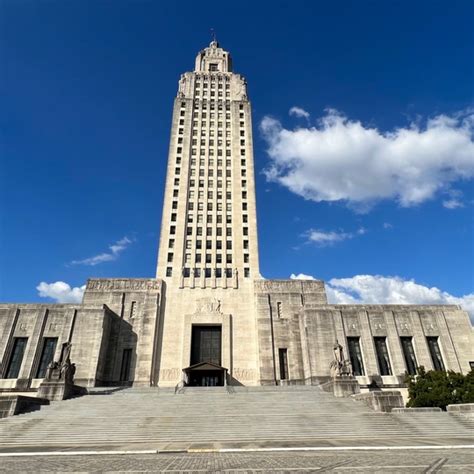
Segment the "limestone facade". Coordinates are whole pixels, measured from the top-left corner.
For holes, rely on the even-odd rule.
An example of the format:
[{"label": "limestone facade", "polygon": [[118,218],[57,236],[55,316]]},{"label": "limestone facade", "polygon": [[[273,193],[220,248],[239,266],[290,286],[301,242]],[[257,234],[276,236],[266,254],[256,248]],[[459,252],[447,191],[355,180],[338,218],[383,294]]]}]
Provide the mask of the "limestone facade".
[{"label": "limestone facade", "polygon": [[335,342],[340,343],[362,388],[374,384],[389,389],[403,386],[403,374],[417,366],[468,373],[474,363],[474,337],[468,315],[457,306],[389,305],[332,305],[327,303],[324,281],[268,280],[262,278],[259,271],[251,113],[245,78],[232,72],[231,55],[214,41],[197,56],[194,71],[182,75],[174,105],[156,279],[88,279],[82,304],[0,304],[0,391],[34,392],[42,380],[46,362],[60,359],[63,344],[72,342],[71,359],[76,365],[75,384],[85,386],[129,384],[174,387],[183,380],[183,370],[192,364],[194,329],[201,327],[219,328],[220,346],[219,365],[228,370],[228,383],[237,385],[318,384],[329,380]]}]

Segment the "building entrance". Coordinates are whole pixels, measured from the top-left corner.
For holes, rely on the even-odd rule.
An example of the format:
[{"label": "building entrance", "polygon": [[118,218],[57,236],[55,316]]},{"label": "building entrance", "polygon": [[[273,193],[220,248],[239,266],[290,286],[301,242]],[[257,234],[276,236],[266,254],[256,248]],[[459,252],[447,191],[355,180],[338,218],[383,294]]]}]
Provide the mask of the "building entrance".
[{"label": "building entrance", "polygon": [[221,326],[193,326],[192,329],[191,356],[191,366],[204,362],[208,362],[221,366],[221,343],[222,335]]},{"label": "building entrance", "polygon": [[191,355],[191,366],[184,370],[187,376],[187,384],[191,386],[221,386],[225,385],[226,369],[221,366],[221,352],[222,331],[221,326],[196,326],[192,326]]}]

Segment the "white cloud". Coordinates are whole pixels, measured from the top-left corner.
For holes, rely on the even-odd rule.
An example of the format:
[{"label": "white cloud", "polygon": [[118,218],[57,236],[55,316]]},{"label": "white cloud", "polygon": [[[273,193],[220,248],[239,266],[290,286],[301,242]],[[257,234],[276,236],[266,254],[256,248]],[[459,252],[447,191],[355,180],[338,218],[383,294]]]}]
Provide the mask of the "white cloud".
[{"label": "white cloud", "polygon": [[314,243],[319,246],[326,246],[335,244],[335,243],[354,238],[355,236],[359,235],[363,235],[368,231],[362,227],[353,233],[350,233],[342,231],[326,231],[315,229],[311,229],[307,231],[304,235],[309,243]]},{"label": "white cloud", "polygon": [[464,207],[464,204],[456,198],[450,198],[452,199],[444,200],[443,203],[442,202],[443,206],[444,207],[448,209],[454,209]]},{"label": "white cloud", "polygon": [[309,200],[318,201],[340,201],[361,210],[366,210],[377,201],[388,199],[397,201],[401,206],[414,206],[434,197],[440,192],[445,192],[455,182],[474,178],[474,115],[471,111],[454,116],[440,115],[426,121],[425,126],[413,123],[408,126],[385,132],[349,119],[334,110],[328,110],[315,127],[285,129],[279,121],[267,116],[263,118],[260,128],[267,145],[270,162],[265,171],[268,180],[280,183],[291,191]]},{"label": "white cloud", "polygon": [[290,279],[299,280],[314,280],[316,279],[312,276],[301,273],[297,274],[297,275],[293,273],[290,275]]},{"label": "white cloud", "polygon": [[335,304],[429,304],[437,305],[448,304],[459,305],[470,314],[471,318],[474,319],[474,293],[459,297],[450,294],[435,287],[428,287],[417,283],[413,280],[408,280],[398,277],[387,277],[376,275],[357,275],[351,278],[333,279],[326,283],[326,289],[329,302]]},{"label": "white cloud", "polygon": [[101,263],[116,260],[119,256],[133,241],[127,237],[123,237],[123,238],[114,243],[109,246],[110,252],[106,252],[90,257],[80,260],[73,260],[70,264],[79,265],[83,265],[94,266]]},{"label": "white cloud", "polygon": [[296,106],[292,106],[294,107],[290,108],[289,113],[290,116],[294,116],[300,118],[304,118],[308,120],[310,116],[310,114],[302,108]]},{"label": "white cloud", "polygon": [[386,229],[392,229],[393,227],[394,226],[390,223],[386,222],[383,224],[383,228]]},{"label": "white cloud", "polygon": [[77,287],[71,288],[70,284],[60,281],[52,283],[41,282],[36,288],[38,291],[40,297],[48,298],[52,298],[58,303],[81,303],[82,299],[86,286]]}]

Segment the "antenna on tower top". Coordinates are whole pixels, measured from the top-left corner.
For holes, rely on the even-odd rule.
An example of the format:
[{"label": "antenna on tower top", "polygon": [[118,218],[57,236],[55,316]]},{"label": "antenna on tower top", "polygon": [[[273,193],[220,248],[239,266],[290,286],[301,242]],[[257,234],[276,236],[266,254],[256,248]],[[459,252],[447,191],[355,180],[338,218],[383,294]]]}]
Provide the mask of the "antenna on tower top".
[{"label": "antenna on tower top", "polygon": [[213,42],[217,42],[216,37],[215,29],[213,28],[210,29],[212,40]]}]

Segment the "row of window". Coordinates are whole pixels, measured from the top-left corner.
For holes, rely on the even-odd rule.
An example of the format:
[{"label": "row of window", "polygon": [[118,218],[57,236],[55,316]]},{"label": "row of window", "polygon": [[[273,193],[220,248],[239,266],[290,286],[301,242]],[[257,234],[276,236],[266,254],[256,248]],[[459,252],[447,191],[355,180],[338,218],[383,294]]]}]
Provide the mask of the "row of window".
[{"label": "row of window", "polygon": [[[352,369],[354,376],[361,376],[365,375],[365,371],[359,337],[348,337],[347,342]],[[380,375],[385,376],[392,375],[392,369],[386,341],[386,337],[374,337],[374,343]],[[412,375],[416,375],[418,365],[416,359],[412,341],[412,337],[401,337],[400,341],[405,362],[407,372]],[[438,371],[444,371],[445,369],[438,341],[438,337],[427,337],[426,339],[434,369]],[[289,378],[287,348],[279,348],[279,365],[280,379],[285,380]]]},{"label": "row of window", "polygon": [[[392,370],[390,358],[387,345],[386,337],[374,337],[374,343],[379,369],[381,375],[392,375]],[[354,375],[365,375],[365,371],[359,337],[348,337],[347,340],[350,359]],[[412,341],[412,337],[401,337],[400,340],[408,374],[415,375],[418,366]],[[445,370],[445,369],[438,341],[438,337],[426,337],[427,342],[433,364],[434,370]]]},{"label": "row of window", "polygon": [[[6,366],[6,371],[3,378],[13,379],[18,378],[20,372],[21,366],[28,341],[28,337],[18,337],[14,339],[11,355]],[[46,375],[47,368],[49,364],[53,360],[56,349],[58,338],[43,338],[43,342],[39,362],[35,374],[35,378],[44,378]]]},{"label": "row of window", "polygon": [[[203,241],[199,239],[195,241],[195,245],[196,249],[203,249]],[[220,249],[224,248],[222,240],[216,240],[215,245],[216,243],[216,249]],[[232,250],[232,240],[226,240],[225,248],[228,250]],[[192,249],[192,241],[188,239],[185,242],[185,249]],[[249,247],[249,240],[243,240],[243,249],[248,251]],[[168,246],[171,250],[175,245],[175,239],[169,239],[169,244]],[[212,240],[206,240],[206,249],[212,249]]]},{"label": "row of window", "polygon": [[[206,194],[207,195],[207,199],[210,200],[214,199],[214,192],[213,190],[209,190]],[[199,190],[197,194],[198,199],[204,199],[205,194],[204,190]],[[195,198],[196,194],[194,190],[190,190],[188,194],[189,199],[191,200]],[[223,198],[223,192],[221,191],[217,191],[216,194],[216,199],[219,200]],[[227,191],[225,196],[228,200],[232,199],[232,196],[231,191]],[[247,191],[242,191],[241,195],[243,200],[247,199]],[[173,207],[174,209],[178,207],[176,206],[177,207]],[[177,206],[177,201],[176,200],[176,204]]]},{"label": "row of window", "polygon": [[[199,188],[205,188],[205,182],[204,178],[197,181]],[[192,188],[196,186],[196,179],[189,179],[189,187]],[[214,187],[214,180],[210,178],[207,182],[207,187]],[[217,188],[223,188],[223,180],[217,180],[216,182]],[[231,180],[226,180],[226,189],[232,189],[232,184]],[[241,187],[245,189],[247,186],[247,180],[241,180]],[[180,181],[179,178],[174,178],[174,186],[179,186]]]},{"label": "row of window", "polygon": [[[223,263],[223,255],[218,253],[219,254],[215,254],[215,263],[219,264]],[[196,253],[194,258],[195,263],[202,263],[202,253]],[[191,263],[192,255],[191,253],[185,253],[184,263]],[[205,254],[204,263],[212,263],[212,254]],[[167,256],[167,263],[173,263],[174,254],[170,251]],[[232,264],[232,254],[226,254],[225,263]],[[249,254],[243,254],[244,263],[249,263]]]},{"label": "row of window", "polygon": [[[190,268],[186,267],[182,269],[182,273],[183,277],[188,278],[192,276],[197,278],[203,276],[210,279],[213,275],[217,278],[225,277],[230,278],[233,276],[233,270],[230,268]],[[166,276],[171,277],[173,273],[172,267],[166,267]],[[244,277],[249,279],[250,275],[250,268],[244,268]]]},{"label": "row of window", "polygon": [[[196,214],[196,223],[204,223],[204,214]],[[208,225],[213,223],[213,214],[207,214],[205,221]],[[188,214],[186,219],[187,223],[194,223],[194,214]],[[248,215],[243,213],[242,218],[242,223],[248,223]],[[171,217],[171,222],[176,222],[176,218],[177,214],[172,212]],[[226,208],[227,211],[231,211],[232,207],[232,203],[227,203]],[[222,211],[222,203],[217,203],[217,211]],[[218,215],[215,217],[221,217],[220,222],[218,220],[217,223],[222,223],[222,215]],[[222,235],[222,228],[221,231],[217,231],[217,235]],[[208,202],[208,210],[211,210],[209,204],[213,204]],[[197,204],[202,204],[201,202]],[[191,205],[192,203],[188,203]]]}]

